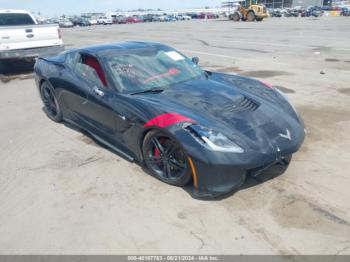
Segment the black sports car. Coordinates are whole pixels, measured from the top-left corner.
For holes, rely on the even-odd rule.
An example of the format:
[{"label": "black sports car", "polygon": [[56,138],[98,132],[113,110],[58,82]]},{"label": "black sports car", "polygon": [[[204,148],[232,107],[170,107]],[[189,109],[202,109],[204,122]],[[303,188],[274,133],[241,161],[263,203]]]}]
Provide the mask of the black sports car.
[{"label": "black sports car", "polygon": [[232,191],[242,185],[247,175],[257,176],[268,169],[279,167],[284,170],[288,165],[292,154],[300,148],[305,136],[303,122],[293,107],[282,93],[268,84],[250,78],[234,75],[205,71],[198,65],[198,58],[189,59],[183,54],[168,46],[156,43],[134,42],[101,45],[67,51],[55,57],[39,58],[35,65],[36,81],[47,116],[56,122],[67,121],[84,130],[97,140],[130,160],[134,160],[145,165],[155,177],[169,184],[179,186],[187,186],[195,197],[216,197]]}]

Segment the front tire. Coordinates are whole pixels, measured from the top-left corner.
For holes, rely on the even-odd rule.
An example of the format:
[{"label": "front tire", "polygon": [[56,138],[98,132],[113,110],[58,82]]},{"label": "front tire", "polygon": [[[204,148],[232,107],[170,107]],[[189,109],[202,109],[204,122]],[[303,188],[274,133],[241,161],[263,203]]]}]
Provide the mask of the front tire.
[{"label": "front tire", "polygon": [[251,22],[255,21],[256,17],[253,11],[250,11],[247,15],[247,21]]},{"label": "front tire", "polygon": [[62,120],[62,112],[59,104],[55,94],[54,90],[47,82],[43,82],[40,87],[40,94],[42,101],[44,105],[44,110],[48,117],[52,120],[56,122],[61,122]]},{"label": "front tire", "polygon": [[192,173],[188,163],[188,158],[180,143],[168,135],[164,132],[157,130],[151,130],[145,137],[143,142],[142,151],[145,164],[153,176],[168,184],[176,186],[184,186],[188,184],[192,177]]}]

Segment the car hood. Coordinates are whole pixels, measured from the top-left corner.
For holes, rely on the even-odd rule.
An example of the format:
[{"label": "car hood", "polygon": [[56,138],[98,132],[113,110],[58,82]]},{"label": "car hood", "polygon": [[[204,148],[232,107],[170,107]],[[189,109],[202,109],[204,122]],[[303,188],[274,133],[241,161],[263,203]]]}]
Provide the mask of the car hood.
[{"label": "car hood", "polygon": [[187,82],[175,85],[158,94],[145,94],[141,95],[142,99],[146,101],[156,109],[160,109],[164,112],[174,112],[179,113],[196,121],[200,125],[220,131],[234,140],[245,140],[241,143],[248,143],[250,148],[272,147],[282,149],[284,143],[288,143],[289,148],[294,136],[300,136],[304,130],[298,118],[293,114],[284,110],[277,101],[273,102],[270,97],[266,98],[263,96],[248,92],[236,85],[225,82],[212,80],[193,80]]}]

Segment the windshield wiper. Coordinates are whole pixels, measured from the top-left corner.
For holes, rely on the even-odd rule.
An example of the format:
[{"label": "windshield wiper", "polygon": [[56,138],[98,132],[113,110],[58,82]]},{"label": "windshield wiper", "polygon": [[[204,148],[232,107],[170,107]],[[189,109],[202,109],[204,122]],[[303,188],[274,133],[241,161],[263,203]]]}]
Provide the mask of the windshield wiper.
[{"label": "windshield wiper", "polygon": [[148,89],[135,92],[131,93],[131,95],[142,94],[147,93],[151,93],[155,94],[156,93],[160,93],[164,91],[166,89],[156,88],[150,88],[152,89]]}]

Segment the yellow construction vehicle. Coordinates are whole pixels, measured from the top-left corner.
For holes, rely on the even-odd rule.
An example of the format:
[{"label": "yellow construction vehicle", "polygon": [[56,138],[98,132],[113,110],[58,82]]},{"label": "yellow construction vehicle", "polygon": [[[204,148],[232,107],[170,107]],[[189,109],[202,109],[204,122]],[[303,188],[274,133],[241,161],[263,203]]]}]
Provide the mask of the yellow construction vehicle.
[{"label": "yellow construction vehicle", "polygon": [[238,3],[240,3],[240,4],[238,8],[234,13],[229,15],[229,19],[235,21],[241,21],[239,20],[246,21],[261,21],[268,16],[266,8],[263,4],[259,4],[257,1],[259,0],[246,0]]}]

